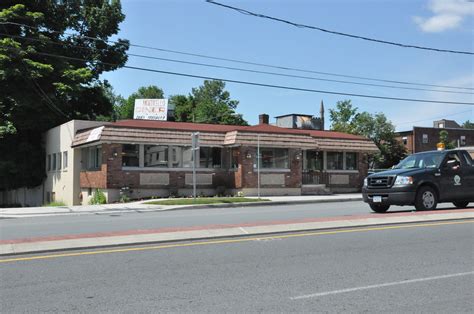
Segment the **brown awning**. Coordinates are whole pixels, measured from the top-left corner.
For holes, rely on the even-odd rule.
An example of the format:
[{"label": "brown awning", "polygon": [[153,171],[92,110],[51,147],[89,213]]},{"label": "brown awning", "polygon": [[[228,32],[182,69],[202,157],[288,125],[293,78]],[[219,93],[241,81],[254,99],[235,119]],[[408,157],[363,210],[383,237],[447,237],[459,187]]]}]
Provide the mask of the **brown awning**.
[{"label": "brown awning", "polygon": [[[260,140],[260,146],[265,147],[298,148],[331,151],[377,152],[379,151],[375,144],[371,140],[316,137],[307,134],[291,132],[287,133],[257,132],[235,130],[224,132],[200,132],[200,145],[207,146],[223,147],[228,146],[247,146],[256,147]],[[94,143],[155,144],[190,146],[192,130],[155,129],[151,128],[141,128],[109,125],[105,125],[92,129],[78,131],[72,143],[72,147],[87,145]]]},{"label": "brown awning", "polygon": [[318,144],[316,140],[310,136],[306,135],[292,134],[259,133],[258,133],[234,131],[226,133],[224,145],[229,146],[235,145],[256,147],[259,141],[260,146],[265,147],[299,148],[306,149],[318,149]]},{"label": "brown awning", "polygon": [[[93,130],[80,131],[76,135],[71,147],[75,147],[88,144],[93,142],[120,143],[152,144],[187,145],[191,146],[191,131],[185,131],[161,130],[149,129],[127,128],[121,127],[105,126],[102,131],[100,137],[94,141],[89,141],[87,140]],[[224,133],[214,133],[200,132],[200,141],[201,145],[210,146],[223,146],[225,135]]]},{"label": "brown awning", "polygon": [[316,138],[315,140],[318,142],[320,150],[327,151],[345,151],[360,152],[373,153],[380,152],[378,148],[372,141],[368,140],[356,140],[336,139]]}]

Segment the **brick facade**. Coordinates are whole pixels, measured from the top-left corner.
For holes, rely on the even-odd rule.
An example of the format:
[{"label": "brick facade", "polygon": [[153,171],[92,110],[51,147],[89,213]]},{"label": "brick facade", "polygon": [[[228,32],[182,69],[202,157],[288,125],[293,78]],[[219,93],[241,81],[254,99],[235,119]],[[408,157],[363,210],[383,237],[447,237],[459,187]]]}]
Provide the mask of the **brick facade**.
[{"label": "brick facade", "polygon": [[[414,152],[420,152],[433,150],[437,149],[436,145],[439,141],[439,134],[442,130],[446,130],[448,133],[448,141],[454,141],[457,147],[458,140],[460,140],[461,136],[465,136],[466,144],[461,146],[474,146],[474,130],[470,129],[452,129],[430,128],[415,127],[413,130],[414,146]],[[423,143],[423,134],[428,135],[428,143]]]},{"label": "brick facade", "polygon": [[[157,195],[188,195],[192,187],[186,180],[186,176],[192,174],[192,169],[164,169],[160,170],[134,169],[122,168],[122,144],[102,144],[102,164],[99,171],[80,171],[80,185],[82,189],[91,188],[98,188],[114,192],[109,194],[109,201],[117,200],[119,190],[124,187],[128,187],[132,191],[149,191],[144,193],[133,194],[134,196],[149,195],[155,191]],[[222,164],[224,168],[214,169],[196,169],[197,175],[212,176],[212,184],[197,184],[198,194],[208,191],[204,194],[230,194],[243,189],[247,191],[254,190],[258,187],[258,175],[255,167],[257,150],[255,147],[238,147],[238,169],[228,169],[230,154],[229,150],[224,149]],[[283,195],[289,191],[294,194],[302,188],[302,165],[303,161],[301,149],[288,149],[288,155],[289,169],[261,169],[260,175],[261,181],[260,186],[262,190],[274,191],[278,190],[282,191]],[[358,171],[340,171],[322,172],[326,179],[321,183],[325,183],[335,191],[359,191],[368,170],[367,154],[358,153]],[[153,177],[153,174],[167,178],[164,182],[159,183],[151,182],[141,182],[141,177]],[[340,184],[332,180],[336,176],[343,177],[347,183]]]},{"label": "brick facade", "polygon": [[[420,127],[414,127],[412,131],[401,132],[397,133],[396,139],[403,144],[403,137],[407,137],[407,144],[404,144],[409,154],[432,150],[436,150],[437,148],[436,144],[439,143],[439,133],[443,130],[448,132],[448,142],[454,142],[457,147],[458,143],[458,139],[461,147],[466,146],[474,146],[474,129],[456,128],[442,128]],[[423,135],[426,134],[428,139],[427,143],[423,143]],[[465,136],[465,144],[461,144],[461,136]]]}]

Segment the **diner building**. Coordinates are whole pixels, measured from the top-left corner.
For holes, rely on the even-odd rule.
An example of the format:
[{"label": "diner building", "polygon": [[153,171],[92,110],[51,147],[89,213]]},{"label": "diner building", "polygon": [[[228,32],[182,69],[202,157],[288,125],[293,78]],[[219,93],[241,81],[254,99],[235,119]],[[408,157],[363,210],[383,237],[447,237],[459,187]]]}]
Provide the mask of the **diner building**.
[{"label": "diner building", "polygon": [[[133,200],[150,197],[191,196],[193,189],[193,153],[191,145],[192,132],[199,132],[199,148],[196,154],[196,182],[198,195],[256,195],[259,180],[261,195],[283,195],[326,194],[334,192],[358,192],[368,171],[367,155],[379,151],[373,142],[363,137],[344,133],[319,130],[284,128],[268,124],[268,115],[261,115],[259,125],[243,126],[143,120],[125,120],[88,127],[77,131],[70,144],[76,156],[80,156],[79,169],[71,170],[77,172],[80,193],[73,195],[73,204],[88,203],[95,190],[100,189],[106,194],[108,202],[117,202],[124,193]],[[59,198],[59,191],[44,191]],[[260,158],[256,155],[259,146]]]}]

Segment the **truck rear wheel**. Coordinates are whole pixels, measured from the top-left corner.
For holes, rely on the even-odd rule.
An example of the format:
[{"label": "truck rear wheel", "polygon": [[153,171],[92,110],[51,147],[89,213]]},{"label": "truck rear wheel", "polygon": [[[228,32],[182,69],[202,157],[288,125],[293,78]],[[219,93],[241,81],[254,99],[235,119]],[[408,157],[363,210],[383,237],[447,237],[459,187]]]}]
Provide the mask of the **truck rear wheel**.
[{"label": "truck rear wheel", "polygon": [[375,212],[380,213],[385,213],[390,207],[390,205],[380,204],[369,204],[370,208]]},{"label": "truck rear wheel", "polygon": [[453,202],[454,206],[456,206],[458,208],[467,208],[467,207],[469,203],[470,202],[464,201],[455,201],[457,202]]},{"label": "truck rear wheel", "polygon": [[435,210],[438,202],[438,197],[436,192],[432,187],[428,186],[422,186],[417,193],[415,202],[415,206],[416,210],[420,211],[427,210]]}]

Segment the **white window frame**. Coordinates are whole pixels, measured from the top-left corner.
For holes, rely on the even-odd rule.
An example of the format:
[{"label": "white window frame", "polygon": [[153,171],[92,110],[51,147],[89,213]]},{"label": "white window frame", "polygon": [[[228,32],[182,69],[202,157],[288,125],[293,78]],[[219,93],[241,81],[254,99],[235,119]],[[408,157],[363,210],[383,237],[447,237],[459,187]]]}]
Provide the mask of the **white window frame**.
[{"label": "white window frame", "polygon": [[66,171],[68,167],[68,153],[69,152],[65,151],[63,153],[63,171]]},{"label": "white window frame", "polygon": [[422,137],[422,143],[424,144],[428,144],[429,142],[429,138],[428,134],[423,134]]}]

